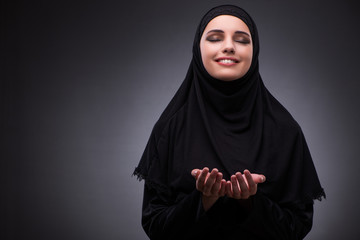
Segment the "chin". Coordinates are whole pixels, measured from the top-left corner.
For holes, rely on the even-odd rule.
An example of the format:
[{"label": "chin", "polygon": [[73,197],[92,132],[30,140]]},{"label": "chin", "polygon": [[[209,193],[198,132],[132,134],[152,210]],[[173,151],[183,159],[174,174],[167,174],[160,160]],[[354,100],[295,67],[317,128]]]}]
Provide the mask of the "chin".
[{"label": "chin", "polygon": [[[213,77],[215,77],[217,79],[224,81],[233,81],[238,79],[242,77],[243,76],[245,75],[243,74],[239,74],[239,72],[227,71],[218,71],[216,75],[215,73]],[[227,70],[229,70],[228,68]]]}]

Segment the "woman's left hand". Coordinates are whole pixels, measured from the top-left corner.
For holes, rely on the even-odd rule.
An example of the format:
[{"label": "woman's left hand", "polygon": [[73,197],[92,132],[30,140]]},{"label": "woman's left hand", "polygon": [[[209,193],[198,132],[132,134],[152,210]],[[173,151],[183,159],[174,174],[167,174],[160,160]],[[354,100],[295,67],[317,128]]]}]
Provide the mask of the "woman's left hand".
[{"label": "woman's left hand", "polygon": [[231,180],[226,182],[226,195],[229,197],[236,199],[247,199],[251,196],[256,194],[257,190],[257,184],[265,182],[265,177],[264,175],[256,174],[251,174],[249,170],[245,170],[243,175],[239,172],[238,172],[234,175],[231,176]]}]

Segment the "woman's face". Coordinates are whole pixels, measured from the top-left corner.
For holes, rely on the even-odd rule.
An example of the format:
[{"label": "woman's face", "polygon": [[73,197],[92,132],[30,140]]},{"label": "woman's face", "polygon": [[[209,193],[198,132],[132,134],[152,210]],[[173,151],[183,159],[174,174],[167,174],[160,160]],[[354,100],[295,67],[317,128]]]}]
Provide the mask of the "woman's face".
[{"label": "woman's face", "polygon": [[200,50],[203,64],[208,73],[214,78],[225,81],[230,81],[238,79],[244,76],[250,68],[253,54],[253,45],[249,29],[243,21],[236,17],[229,15],[220,15],[211,20],[206,27],[200,41]]}]

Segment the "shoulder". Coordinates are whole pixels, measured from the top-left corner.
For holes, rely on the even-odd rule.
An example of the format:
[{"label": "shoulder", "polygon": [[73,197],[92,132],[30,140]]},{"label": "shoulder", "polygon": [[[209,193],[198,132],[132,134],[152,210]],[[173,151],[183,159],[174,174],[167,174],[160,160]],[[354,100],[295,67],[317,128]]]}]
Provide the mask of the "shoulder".
[{"label": "shoulder", "polygon": [[153,129],[153,133],[154,137],[158,140],[161,138],[165,137],[172,131],[176,131],[176,129],[180,129],[186,118],[187,112],[187,102],[185,102],[182,106],[171,114],[166,114],[165,110],[163,113],[155,124]]},{"label": "shoulder", "polygon": [[270,96],[271,107],[268,110],[266,114],[267,118],[270,119],[269,124],[270,122],[272,128],[277,131],[287,134],[295,136],[297,136],[302,133],[301,127],[299,124],[288,110],[276,99],[272,96]]}]

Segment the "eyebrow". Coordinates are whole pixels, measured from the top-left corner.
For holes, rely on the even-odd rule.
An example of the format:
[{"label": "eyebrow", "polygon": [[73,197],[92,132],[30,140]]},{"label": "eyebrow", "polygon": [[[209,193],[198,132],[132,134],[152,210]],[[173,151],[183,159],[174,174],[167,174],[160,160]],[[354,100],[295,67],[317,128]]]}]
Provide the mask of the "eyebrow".
[{"label": "eyebrow", "polygon": [[[214,29],[207,32],[207,36],[208,34],[213,32],[218,33],[224,33],[224,31],[219,29]],[[235,34],[244,34],[248,36],[250,36],[247,32],[241,31],[235,31]]]}]

